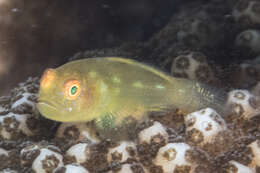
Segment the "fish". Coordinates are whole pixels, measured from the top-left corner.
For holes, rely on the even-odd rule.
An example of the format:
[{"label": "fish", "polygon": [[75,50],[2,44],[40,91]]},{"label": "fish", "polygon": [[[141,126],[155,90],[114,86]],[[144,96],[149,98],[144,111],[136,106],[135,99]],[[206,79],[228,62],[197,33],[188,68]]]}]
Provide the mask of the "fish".
[{"label": "fish", "polygon": [[52,68],[46,69],[41,79],[39,95],[37,106],[40,113],[45,117],[52,120],[62,122],[89,122],[94,120],[103,128],[115,128],[130,118],[137,120],[142,120],[149,112],[160,111],[165,111],[176,107],[186,113],[189,113],[203,108],[210,107],[218,111],[222,110],[225,103],[226,94],[221,90],[199,82],[186,79],[173,77],[153,67],[137,61],[130,59],[118,57],[100,57],[98,58],[90,58],[72,61],[61,66],[55,69]]}]

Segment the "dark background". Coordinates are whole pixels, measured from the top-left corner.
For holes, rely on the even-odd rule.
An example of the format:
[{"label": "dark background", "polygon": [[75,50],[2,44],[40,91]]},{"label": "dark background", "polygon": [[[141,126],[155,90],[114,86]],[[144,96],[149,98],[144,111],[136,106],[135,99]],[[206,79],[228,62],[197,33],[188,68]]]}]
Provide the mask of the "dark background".
[{"label": "dark background", "polygon": [[0,80],[1,86],[0,95],[8,94],[8,91],[19,82],[23,81],[30,76],[39,76],[46,67],[55,67],[67,61],[70,56],[82,50],[110,47],[114,47],[126,41],[143,41],[149,38],[153,33],[157,31],[165,25],[176,7],[177,1],[169,0],[160,1],[156,0],[115,0],[111,1],[103,0],[46,0],[42,1],[28,0],[0,0]]}]

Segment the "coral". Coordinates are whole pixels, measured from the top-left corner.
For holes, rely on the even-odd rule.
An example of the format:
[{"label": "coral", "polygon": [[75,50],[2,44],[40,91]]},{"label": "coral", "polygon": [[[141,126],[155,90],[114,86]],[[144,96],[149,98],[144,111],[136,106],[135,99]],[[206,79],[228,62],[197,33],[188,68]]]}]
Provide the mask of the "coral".
[{"label": "coral", "polygon": [[260,82],[258,82],[251,90],[252,95],[257,96],[255,97],[260,97]]},{"label": "coral", "polygon": [[2,148],[0,148],[0,156],[4,157],[7,156],[8,156],[8,151]]},{"label": "coral", "polygon": [[238,0],[233,10],[232,15],[236,21],[237,21],[244,25],[248,26],[256,24],[260,24],[260,5],[259,1],[253,0]]},{"label": "coral", "polygon": [[0,116],[0,138],[7,139],[20,139],[24,137],[25,136],[31,136],[35,135],[28,125],[29,124],[29,120],[32,116],[28,114],[15,114],[10,112],[8,114]]},{"label": "coral", "polygon": [[[219,13],[213,13],[209,10],[208,12],[208,4],[199,5],[195,2],[187,5],[180,6],[179,12],[172,16],[167,25],[163,28],[150,39],[145,45],[147,50],[151,52],[146,56],[154,60],[158,63],[164,67],[168,65],[172,62],[173,58],[178,56],[180,52],[188,50],[192,51],[196,51],[205,50],[205,48],[215,47],[220,44],[221,40],[223,39],[218,33],[222,32],[222,25],[220,21],[217,22],[212,15],[213,14],[219,15]],[[221,6],[222,9],[226,8],[226,6]]]},{"label": "coral", "polygon": [[1,170],[0,173],[19,173],[15,170],[14,170],[7,168],[8,169]]},{"label": "coral", "polygon": [[120,167],[115,169],[115,170],[110,171],[107,173],[145,173],[147,172],[145,168],[140,164],[135,163],[133,164],[126,164],[120,165]]},{"label": "coral", "polygon": [[38,94],[39,86],[38,81],[39,83],[39,78],[35,77],[37,78],[29,78],[24,82],[19,84],[19,86],[11,91],[12,95],[11,93],[11,111],[15,113],[29,113],[36,114],[37,110],[36,109],[36,104]]},{"label": "coral", "polygon": [[40,145],[34,144],[32,145],[30,145],[22,149],[20,153],[21,157],[21,164],[24,165],[30,165],[33,171],[34,171],[37,173],[51,173],[57,168],[61,166],[63,166],[63,157],[60,153],[59,149],[57,147],[49,145],[47,146]]},{"label": "coral", "polygon": [[226,167],[224,171],[228,173],[257,173],[253,170],[255,169],[252,169],[246,166],[235,161],[229,161],[229,163],[227,167]]},{"label": "coral", "polygon": [[56,173],[74,173],[72,172],[79,173],[89,173],[85,168],[79,165],[75,164],[70,164],[60,167],[53,172]]},{"label": "coral", "polygon": [[78,143],[78,144],[71,146],[66,152],[66,156],[65,156],[66,158],[69,162],[72,161],[76,163],[79,163],[80,164],[85,162],[89,159],[90,155],[90,151],[89,151],[90,149],[87,143]]},{"label": "coral", "polygon": [[186,52],[178,56],[173,60],[171,68],[171,74],[176,77],[182,77],[187,78],[193,80],[202,81],[206,83],[211,83],[217,80],[216,79],[216,78],[212,68],[210,66],[207,61],[207,59],[205,55],[199,52]]},{"label": "coral", "polygon": [[232,71],[230,75],[230,83],[233,87],[240,88],[249,88],[255,85],[256,85],[257,81],[260,80],[260,69],[259,71],[260,64],[254,61],[250,61],[252,62],[243,62],[237,66]]},{"label": "coral", "polygon": [[[0,148],[0,164],[3,163],[7,163],[6,165],[8,165],[7,161],[8,163],[8,160],[11,160],[11,155],[9,153],[10,151],[3,148]],[[6,166],[4,165],[0,165],[0,169],[0,170]]]},{"label": "coral", "polygon": [[213,36],[213,33],[215,29],[213,26],[214,26],[214,24],[210,19],[209,15],[206,12],[202,11],[203,12],[199,12],[197,16],[193,18],[187,20],[187,19],[181,24],[179,29],[177,33],[176,32],[176,37],[178,42],[181,42],[189,46],[201,47],[206,45],[208,44],[210,39],[209,38]]},{"label": "coral", "polygon": [[137,154],[136,147],[135,143],[128,141],[122,141],[116,146],[108,149],[107,159],[109,163],[114,162],[125,162],[129,160],[135,160],[136,154]]},{"label": "coral", "polygon": [[83,141],[87,141],[91,143],[95,143],[100,141],[100,140],[97,135],[96,136],[95,130],[91,129],[91,125],[90,127],[87,123],[62,123],[59,127],[56,133],[56,138],[60,138],[63,140],[67,140],[76,142]]},{"label": "coral", "polygon": [[206,108],[196,112],[194,112],[185,116],[186,133],[188,140],[190,140],[196,144],[200,144],[202,145],[208,143],[213,143],[215,139],[214,139],[217,134],[227,129],[226,124],[224,120],[217,112],[210,108]]},{"label": "coral", "polygon": [[257,109],[257,106],[258,104],[256,99],[249,91],[245,90],[233,90],[228,93],[227,103],[226,103],[229,110],[227,111],[231,111],[229,112],[237,117],[235,118],[239,118],[250,119],[260,113],[259,112]]},{"label": "coral", "polygon": [[260,167],[260,140],[257,140],[255,141],[250,144],[249,145],[250,148],[252,152],[253,156],[252,163],[249,165],[254,168],[259,167]]},{"label": "coral", "polygon": [[36,108],[36,104],[38,95],[39,83],[39,78],[33,78],[29,77],[26,81],[19,84],[19,86],[13,89],[10,96],[5,96],[0,98],[0,138],[4,139],[15,140],[22,139],[25,137],[31,137],[39,135],[39,136],[44,134],[44,129],[48,129],[49,125],[45,124],[46,120],[39,116],[39,112]]},{"label": "coral", "polygon": [[254,53],[259,53],[260,51],[260,31],[251,29],[241,32],[238,36],[237,36],[235,41],[235,45],[241,48],[246,48],[248,49]]},{"label": "coral", "polygon": [[190,146],[184,143],[168,143],[167,145],[161,148],[160,149],[157,154],[157,155],[153,162],[154,162],[155,165],[160,166],[161,166],[164,173],[181,172],[193,173],[192,172],[193,170],[196,166],[196,164],[192,163],[188,158],[188,151],[193,149]]},{"label": "coral", "polygon": [[138,141],[140,144],[147,143],[147,144],[154,143],[167,143],[168,141],[168,134],[165,128],[162,124],[158,122],[154,122],[153,125],[145,129],[140,132],[139,131],[138,137]]},{"label": "coral", "polygon": [[9,103],[11,98],[7,96],[4,96],[0,97],[0,115],[4,115],[9,113],[10,111],[10,107]]}]

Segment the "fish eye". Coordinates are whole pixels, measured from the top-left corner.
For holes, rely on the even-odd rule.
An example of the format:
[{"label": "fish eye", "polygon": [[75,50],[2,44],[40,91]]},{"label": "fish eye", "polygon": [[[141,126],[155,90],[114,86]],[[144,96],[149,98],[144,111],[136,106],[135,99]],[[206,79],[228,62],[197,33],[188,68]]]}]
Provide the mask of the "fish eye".
[{"label": "fish eye", "polygon": [[75,95],[77,93],[78,87],[79,86],[74,85],[71,89],[70,93],[71,91],[71,95]]},{"label": "fish eye", "polygon": [[70,80],[65,83],[65,94],[67,98],[67,99],[72,100],[74,100],[80,95],[81,91],[81,86],[79,81],[77,80],[73,80],[75,79],[71,80]]}]

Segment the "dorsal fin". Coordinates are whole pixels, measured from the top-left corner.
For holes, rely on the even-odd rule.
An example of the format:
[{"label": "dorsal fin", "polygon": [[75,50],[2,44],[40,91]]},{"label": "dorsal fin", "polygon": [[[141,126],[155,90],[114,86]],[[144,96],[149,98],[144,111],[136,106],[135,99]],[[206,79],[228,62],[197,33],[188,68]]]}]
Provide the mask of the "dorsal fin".
[{"label": "dorsal fin", "polygon": [[105,59],[109,60],[123,63],[137,66],[150,72],[170,82],[172,82],[172,80],[173,78],[165,73],[159,70],[157,70],[157,69],[141,63],[132,59],[116,57],[109,57],[105,58]]}]

